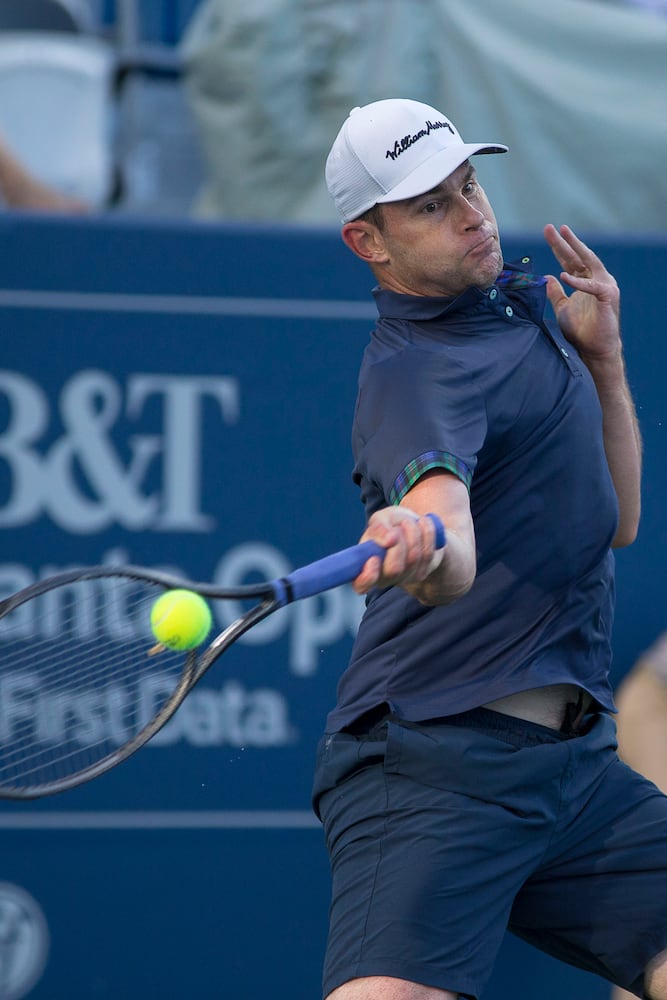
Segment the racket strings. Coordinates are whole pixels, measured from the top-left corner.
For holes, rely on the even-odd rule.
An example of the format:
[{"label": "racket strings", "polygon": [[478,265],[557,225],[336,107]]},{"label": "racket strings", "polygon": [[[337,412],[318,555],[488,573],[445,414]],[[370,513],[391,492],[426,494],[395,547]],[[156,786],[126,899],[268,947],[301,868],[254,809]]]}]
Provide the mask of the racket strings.
[{"label": "racket strings", "polygon": [[164,588],[148,582],[113,577],[71,582],[34,598],[0,618],[0,787],[20,789],[48,785],[95,766],[135,738],[173,696],[182,677],[187,654],[168,650],[149,656],[155,642],[150,629],[150,609]]}]

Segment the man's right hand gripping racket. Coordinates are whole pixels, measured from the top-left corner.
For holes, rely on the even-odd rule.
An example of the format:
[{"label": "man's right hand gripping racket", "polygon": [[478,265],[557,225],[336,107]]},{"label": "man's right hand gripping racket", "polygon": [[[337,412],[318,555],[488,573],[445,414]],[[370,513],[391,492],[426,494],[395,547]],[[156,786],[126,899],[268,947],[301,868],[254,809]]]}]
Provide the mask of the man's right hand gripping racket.
[{"label": "man's right hand gripping racket", "polygon": [[[101,775],[132,755],[162,728],[213,663],[244,633],[290,602],[319,594],[353,580],[371,556],[384,557],[385,549],[368,540],[297,569],[282,579],[225,589],[188,581],[138,566],[97,566],[72,570],[44,579],[0,602],[0,798],[33,799],[65,791]],[[157,655],[149,618],[156,599],[174,589],[192,590],[208,600],[252,601],[253,605],[204,647],[182,651],[162,647]],[[435,525],[437,550],[445,546],[445,531],[438,517],[430,515]]]}]

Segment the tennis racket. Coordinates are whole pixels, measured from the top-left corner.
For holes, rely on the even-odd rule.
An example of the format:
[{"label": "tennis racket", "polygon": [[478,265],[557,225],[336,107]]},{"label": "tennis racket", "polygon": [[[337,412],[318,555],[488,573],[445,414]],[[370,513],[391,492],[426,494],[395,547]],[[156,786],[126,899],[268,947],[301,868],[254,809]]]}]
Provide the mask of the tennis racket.
[{"label": "tennis racket", "polygon": [[[239,637],[280,608],[301,599],[318,594],[353,580],[371,556],[384,557],[385,549],[368,540],[300,568],[280,579],[225,589],[189,581],[140,566],[97,566],[67,571],[37,582],[0,602],[0,798],[33,799],[65,791],[101,775],[131,756],[164,726],[210,667]],[[181,652],[162,647],[156,656],[149,615],[155,600],[168,590],[184,588],[207,599],[252,602],[251,606],[204,647]],[[440,520],[431,514],[436,528],[436,548],[445,547],[445,532]]]}]

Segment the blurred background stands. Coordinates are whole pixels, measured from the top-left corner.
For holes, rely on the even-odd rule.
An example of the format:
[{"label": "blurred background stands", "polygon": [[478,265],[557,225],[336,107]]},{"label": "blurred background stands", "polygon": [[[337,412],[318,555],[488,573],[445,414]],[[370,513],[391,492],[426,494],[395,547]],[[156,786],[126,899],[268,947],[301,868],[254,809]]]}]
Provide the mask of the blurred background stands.
[{"label": "blurred background stands", "polygon": [[71,198],[81,199],[93,210],[127,211],[152,215],[187,215],[202,178],[199,145],[181,83],[178,44],[198,0],[0,0],[0,137],[34,178]]},{"label": "blurred background stands", "polygon": [[323,181],[323,165],[331,140],[351,107],[392,95],[411,97],[451,113],[463,135],[498,136],[511,147],[508,160],[480,174],[503,232],[536,232],[548,219],[565,220],[586,234],[664,232],[667,228],[667,180],[664,174],[667,20],[663,15],[667,0],[560,0],[537,6],[530,0],[475,0],[246,0],[0,0],[0,136],[39,179],[94,209],[157,216],[336,225],[337,220]]},{"label": "blurred background stands", "polygon": [[121,189],[117,210],[156,215],[188,215],[202,183],[204,171],[200,154],[200,141],[182,83],[179,45],[189,21],[200,0],[107,0],[101,14],[107,35],[113,40],[118,54],[116,147],[118,160],[122,166]]}]

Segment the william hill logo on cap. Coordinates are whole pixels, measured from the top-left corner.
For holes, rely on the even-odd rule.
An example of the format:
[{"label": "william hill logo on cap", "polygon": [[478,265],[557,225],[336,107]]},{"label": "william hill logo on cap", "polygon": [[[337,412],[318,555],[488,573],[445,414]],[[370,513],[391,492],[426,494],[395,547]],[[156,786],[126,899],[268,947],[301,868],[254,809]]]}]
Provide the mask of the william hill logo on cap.
[{"label": "william hill logo on cap", "polygon": [[430,135],[431,132],[445,127],[452,135],[456,135],[455,131],[449,122],[445,120],[432,122],[427,120],[425,124],[425,128],[412,135],[408,135],[396,140],[392,149],[387,149],[385,157],[394,160],[419,140]]}]

